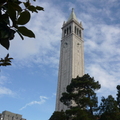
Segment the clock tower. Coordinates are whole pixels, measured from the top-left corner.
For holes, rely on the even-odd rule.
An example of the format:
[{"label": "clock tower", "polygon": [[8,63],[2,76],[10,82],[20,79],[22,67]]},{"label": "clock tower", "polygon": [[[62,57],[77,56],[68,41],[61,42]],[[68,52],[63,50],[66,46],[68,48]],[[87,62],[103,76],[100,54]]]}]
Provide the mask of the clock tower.
[{"label": "clock tower", "polygon": [[62,93],[66,91],[66,86],[70,84],[72,78],[76,78],[77,76],[81,76],[80,77],[84,75],[84,47],[83,34],[83,30],[84,30],[81,22],[79,23],[74,12],[74,9],[72,9],[69,19],[65,22],[63,23],[62,32],[62,38],[61,42],[60,57],[59,65],[58,80],[57,92],[56,103],[56,111],[66,110],[67,108],[67,106],[63,105],[64,104],[60,102],[60,99],[62,95]]}]

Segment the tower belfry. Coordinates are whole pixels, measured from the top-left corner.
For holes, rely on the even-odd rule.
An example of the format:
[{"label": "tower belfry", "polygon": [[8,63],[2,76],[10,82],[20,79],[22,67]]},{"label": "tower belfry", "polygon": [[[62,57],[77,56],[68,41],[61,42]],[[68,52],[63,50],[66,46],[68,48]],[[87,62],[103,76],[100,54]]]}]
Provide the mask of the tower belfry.
[{"label": "tower belfry", "polygon": [[66,91],[66,86],[70,84],[72,78],[76,78],[78,76],[83,76],[84,74],[84,49],[83,32],[84,28],[83,30],[82,24],[81,22],[79,23],[76,16],[74,12],[74,11],[73,7],[69,18],[66,23],[65,21],[63,24],[62,31],[62,38],[61,42],[60,57],[59,65],[58,80],[57,92],[56,105],[56,111],[66,110],[67,108],[67,106],[63,105],[60,101],[60,99],[62,95],[62,93]]}]

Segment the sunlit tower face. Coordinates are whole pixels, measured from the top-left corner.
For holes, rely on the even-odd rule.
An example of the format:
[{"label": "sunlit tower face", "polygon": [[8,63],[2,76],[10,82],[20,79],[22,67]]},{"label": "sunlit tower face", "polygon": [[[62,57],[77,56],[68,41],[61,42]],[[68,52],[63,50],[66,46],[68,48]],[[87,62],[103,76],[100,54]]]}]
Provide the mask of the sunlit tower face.
[{"label": "sunlit tower face", "polygon": [[67,108],[67,106],[63,105],[60,101],[60,100],[62,93],[66,91],[66,86],[70,84],[72,78],[74,78],[78,76],[83,76],[84,74],[84,49],[83,32],[83,27],[81,22],[79,23],[74,12],[74,9],[72,9],[72,11],[68,20],[68,21],[63,23],[62,32],[62,38],[61,42],[60,57],[59,65],[58,80],[57,92],[56,105],[56,111],[66,110]]}]

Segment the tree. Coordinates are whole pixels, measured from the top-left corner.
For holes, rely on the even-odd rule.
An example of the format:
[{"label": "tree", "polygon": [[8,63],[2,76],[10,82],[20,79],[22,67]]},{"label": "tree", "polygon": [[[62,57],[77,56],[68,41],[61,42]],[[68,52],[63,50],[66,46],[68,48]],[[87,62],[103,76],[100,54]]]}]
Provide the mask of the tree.
[{"label": "tree", "polygon": [[3,60],[1,57],[0,62],[0,66],[6,66],[11,65],[11,60],[14,58],[9,58],[9,54],[7,54],[7,55]]},{"label": "tree", "polygon": [[119,109],[120,112],[120,85],[116,85],[118,86],[116,87],[117,89],[117,93],[118,91],[117,96],[117,102]]},{"label": "tree", "polygon": [[101,115],[100,120],[120,120],[120,115],[119,110],[117,106],[117,101],[111,96],[113,95],[109,95],[107,98],[103,97],[102,97],[100,106],[99,107],[99,115],[100,117]]},{"label": "tree", "polygon": [[[23,2],[19,0],[0,0],[0,44],[8,50],[10,46],[10,40],[13,40],[15,36],[15,33],[18,33],[22,40],[24,39],[24,36],[31,37],[35,38],[35,34],[29,29],[24,26],[25,25],[29,22],[31,18],[31,13],[29,12],[36,12],[36,13],[40,10],[44,10],[43,7],[37,6],[33,6],[30,2],[30,0],[26,0],[26,2]],[[37,0],[32,0],[35,1]],[[3,58],[2,60],[4,60]]]},{"label": "tree", "polygon": [[95,120],[95,117],[94,116],[90,114],[90,112],[84,109],[81,109],[77,107],[76,107],[69,109],[65,111],[67,120]]},{"label": "tree", "polygon": [[52,116],[51,116],[49,120],[67,120],[66,117],[66,115],[64,111],[58,112],[60,111],[55,111],[57,112],[54,112]]},{"label": "tree", "polygon": [[[96,90],[100,89],[101,86],[100,85],[98,81],[96,83],[93,77],[92,79],[88,74],[86,74],[82,77],[77,77],[71,81],[70,85],[67,86],[66,90],[67,91],[63,93],[61,98],[60,99],[60,100],[63,104],[67,105],[70,110],[68,110],[68,115],[71,117],[73,117],[73,119],[78,116],[77,111],[79,111],[84,110],[84,111],[89,117],[89,113],[92,117],[93,116],[93,112],[97,106],[97,102],[98,103],[95,91]],[[75,119],[77,120],[77,118]]]}]

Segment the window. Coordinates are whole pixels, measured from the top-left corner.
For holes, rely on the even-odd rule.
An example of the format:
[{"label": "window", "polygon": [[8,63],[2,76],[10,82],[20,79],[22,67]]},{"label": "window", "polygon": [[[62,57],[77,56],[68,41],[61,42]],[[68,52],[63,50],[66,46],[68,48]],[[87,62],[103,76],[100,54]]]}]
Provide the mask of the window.
[{"label": "window", "polygon": [[64,35],[65,37],[67,33],[66,32],[66,28],[64,31]]},{"label": "window", "polygon": [[81,38],[81,30],[79,30],[79,35]]},{"label": "window", "polygon": [[76,32],[76,25],[75,27],[75,34]]},{"label": "window", "polygon": [[77,36],[78,34],[79,29],[77,27]]},{"label": "window", "polygon": [[68,27],[67,29],[67,36],[68,34]]},{"label": "window", "polygon": [[71,25],[69,28],[69,33],[71,33]]}]

